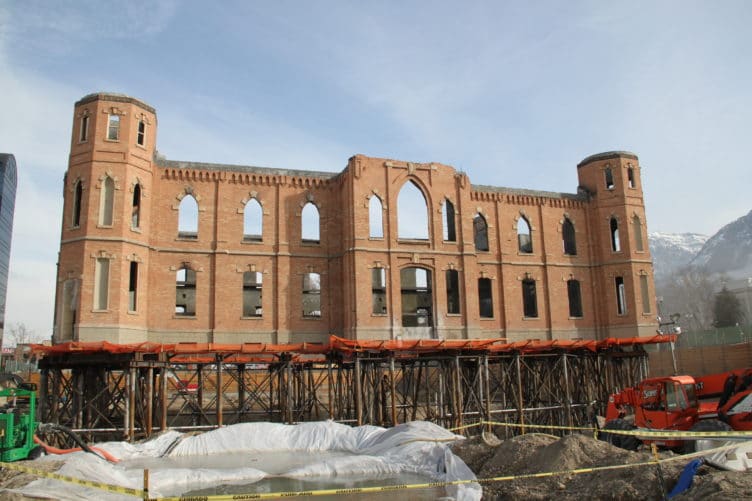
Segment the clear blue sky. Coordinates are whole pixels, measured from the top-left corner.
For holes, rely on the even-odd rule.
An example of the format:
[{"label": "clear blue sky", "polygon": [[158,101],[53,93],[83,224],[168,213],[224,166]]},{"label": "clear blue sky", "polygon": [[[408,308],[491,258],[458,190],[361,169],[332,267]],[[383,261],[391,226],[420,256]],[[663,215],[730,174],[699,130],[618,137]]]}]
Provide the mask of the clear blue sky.
[{"label": "clear blue sky", "polygon": [[63,176],[68,159],[73,102],[94,91],[122,92],[141,99],[158,109],[158,149],[169,159],[339,171],[354,153],[416,161],[438,161],[466,171],[472,183],[567,192],[577,191],[576,164],[591,153],[621,149],[633,151],[641,158],[649,231],[711,233],[750,210],[751,173],[746,165],[752,114],[752,2],[635,1],[471,2],[408,1],[356,2],[222,1],[3,1],[0,5],[0,151],[15,154],[20,169],[6,323],[20,322],[48,337],[52,323],[56,255],[59,245]]}]

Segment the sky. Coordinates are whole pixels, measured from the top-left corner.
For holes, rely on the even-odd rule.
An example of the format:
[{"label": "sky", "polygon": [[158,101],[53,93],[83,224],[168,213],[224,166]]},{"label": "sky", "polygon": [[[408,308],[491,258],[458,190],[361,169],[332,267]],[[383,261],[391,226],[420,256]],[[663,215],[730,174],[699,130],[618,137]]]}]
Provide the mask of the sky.
[{"label": "sky", "polygon": [[125,93],[156,107],[158,118],[157,150],[169,159],[339,172],[354,154],[451,165],[467,173],[473,184],[576,193],[578,161],[594,153],[623,149],[639,155],[649,231],[712,233],[750,210],[750,173],[745,163],[752,119],[752,1],[642,1],[620,2],[584,1],[483,2],[403,1],[358,2],[334,1],[131,1],[127,2],[0,0],[0,151],[15,154],[19,177],[5,321],[7,326],[22,323],[44,339],[52,334],[56,264],[62,217],[62,182],[68,159],[74,102],[96,91]]}]

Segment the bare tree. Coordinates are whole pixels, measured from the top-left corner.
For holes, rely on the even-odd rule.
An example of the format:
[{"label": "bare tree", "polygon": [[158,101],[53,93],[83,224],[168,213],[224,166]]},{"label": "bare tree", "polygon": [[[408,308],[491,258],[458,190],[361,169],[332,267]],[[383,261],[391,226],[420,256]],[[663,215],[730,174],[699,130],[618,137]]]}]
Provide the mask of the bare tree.
[{"label": "bare tree", "polygon": [[29,328],[23,323],[14,323],[10,325],[9,329],[5,331],[5,336],[3,344],[10,346],[15,346],[21,344],[27,344],[41,341],[42,336],[38,335],[34,330]]}]

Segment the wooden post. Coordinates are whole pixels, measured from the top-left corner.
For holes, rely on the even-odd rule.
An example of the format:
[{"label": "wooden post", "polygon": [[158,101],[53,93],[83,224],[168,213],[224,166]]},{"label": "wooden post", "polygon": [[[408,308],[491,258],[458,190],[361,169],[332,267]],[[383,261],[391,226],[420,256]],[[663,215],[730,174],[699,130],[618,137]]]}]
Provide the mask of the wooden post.
[{"label": "wooden post", "polygon": [[129,386],[129,392],[128,399],[130,403],[130,407],[131,411],[129,416],[128,431],[128,438],[131,442],[135,440],[135,423],[136,411],[135,413],[136,405],[136,393],[138,373],[136,367],[131,367],[129,370],[130,377]]},{"label": "wooden post", "polygon": [[[483,374],[482,376],[485,381],[485,412],[487,421],[492,421],[492,417],[491,412],[492,408],[491,404],[490,381],[489,365],[488,360],[488,356],[486,353],[483,357]],[[487,429],[489,433],[492,431],[492,425],[488,424]]]},{"label": "wooden post", "polygon": [[561,353],[562,360],[564,381],[565,391],[565,397],[566,401],[565,403],[567,411],[567,422],[569,427],[571,428],[574,426],[572,413],[571,406],[572,402],[571,395],[571,388],[570,386],[571,382],[569,377],[568,368],[568,362],[566,353]]},{"label": "wooden post", "polygon": [[168,393],[168,380],[166,374],[168,369],[166,365],[163,365],[160,371],[161,403],[161,411],[162,411],[160,427],[161,431],[165,431],[167,428],[167,422],[169,401],[167,393]]},{"label": "wooden post", "polygon": [[153,425],[154,382],[154,369],[150,366],[147,371],[146,392],[146,403],[147,407],[146,411],[146,436],[150,437],[152,433]]},{"label": "wooden post", "polygon": [[360,426],[363,424],[362,415],[362,406],[363,404],[362,399],[361,376],[361,370],[360,359],[356,353],[355,362],[355,385],[356,393],[355,397],[356,411],[356,415],[357,425]]},{"label": "wooden post", "polygon": [[524,410],[523,389],[522,384],[521,365],[520,354],[516,352],[515,356],[515,360],[517,377],[518,405],[519,413],[519,421],[521,434],[525,433],[525,426]]},{"label": "wooden post", "polygon": [[395,367],[395,361],[393,356],[390,356],[390,396],[391,414],[392,426],[396,426],[398,424],[397,421],[396,396]]},{"label": "wooden post", "polygon": [[223,360],[221,355],[217,354],[216,357],[216,410],[217,427],[221,427],[223,424]]}]

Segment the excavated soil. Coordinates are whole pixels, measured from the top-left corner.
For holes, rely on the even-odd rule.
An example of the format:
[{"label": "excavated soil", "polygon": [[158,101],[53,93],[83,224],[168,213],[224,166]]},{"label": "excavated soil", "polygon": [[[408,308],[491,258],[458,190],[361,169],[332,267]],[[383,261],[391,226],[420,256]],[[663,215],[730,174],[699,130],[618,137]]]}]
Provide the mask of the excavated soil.
[{"label": "excavated soil", "polygon": [[[565,472],[577,469],[648,462],[654,459],[649,451],[627,451],[585,435],[572,435],[559,439],[550,435],[528,434],[503,441],[497,446],[490,446],[478,436],[453,445],[454,452],[464,460],[480,479],[531,474],[545,472]],[[582,473],[563,473],[552,477],[520,479],[483,483],[483,500],[506,500],[519,499],[546,500],[550,499],[563,500],[599,499],[608,500],[662,500],[673,488],[688,461],[677,460],[661,464],[660,472],[655,464],[651,465]],[[698,471],[691,489],[673,499],[679,500],[714,499],[752,499],[752,472],[742,473],[722,471],[704,464]],[[660,453],[662,459],[676,457],[675,453],[665,451]]]}]

